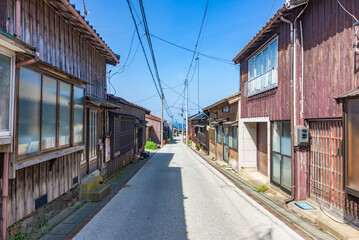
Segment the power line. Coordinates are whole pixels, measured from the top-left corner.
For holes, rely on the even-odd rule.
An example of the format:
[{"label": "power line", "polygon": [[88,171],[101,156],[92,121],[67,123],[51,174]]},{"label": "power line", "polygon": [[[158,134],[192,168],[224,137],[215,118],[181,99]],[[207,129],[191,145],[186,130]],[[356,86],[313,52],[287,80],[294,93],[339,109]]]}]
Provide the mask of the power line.
[{"label": "power line", "polygon": [[275,6],[276,0],[274,0],[274,1],[268,14],[266,18],[266,22],[268,19],[268,18],[270,15],[272,11],[274,6]]},{"label": "power line", "polygon": [[159,90],[154,77],[153,74],[151,67],[149,63],[145,49],[143,45],[142,41],[137,25],[136,20],[133,13],[131,5],[130,0],[127,0],[128,6],[134,23],[138,38],[144,54],[147,65],[151,75],[153,81],[157,92],[160,97],[162,97],[162,96]]},{"label": "power line", "polygon": [[208,58],[213,60],[228,64],[233,65],[233,63],[232,61],[227,59],[221,58],[214,56],[198,52],[195,52],[195,51],[185,47],[181,46],[177,44],[164,39],[155,35],[151,34],[151,36],[161,41],[176,47],[186,51],[191,52],[196,54],[196,53],[200,55]]},{"label": "power line", "polygon": [[142,100],[134,102],[134,103],[138,103],[143,102],[152,98],[158,95],[156,94],[155,94],[151,96]]}]

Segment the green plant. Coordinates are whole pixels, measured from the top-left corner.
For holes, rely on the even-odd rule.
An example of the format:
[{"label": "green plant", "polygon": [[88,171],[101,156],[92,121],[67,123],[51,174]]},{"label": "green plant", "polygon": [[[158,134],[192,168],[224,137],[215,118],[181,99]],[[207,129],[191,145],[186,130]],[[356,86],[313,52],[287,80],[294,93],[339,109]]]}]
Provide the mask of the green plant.
[{"label": "green plant", "polygon": [[190,139],[188,142],[188,145],[191,145],[192,143],[192,141]]},{"label": "green plant", "polygon": [[195,146],[198,150],[199,147],[199,144],[195,144]]},{"label": "green plant", "polygon": [[171,138],[167,138],[167,142],[170,142],[171,140]]},{"label": "green plant", "polygon": [[157,148],[154,142],[152,141],[146,141],[145,149],[147,149],[156,150]]},{"label": "green plant", "polygon": [[267,188],[266,184],[263,184],[258,187],[255,187],[258,192],[264,192],[268,190],[268,186]]},{"label": "green plant", "polygon": [[21,221],[9,228],[9,230],[10,240],[26,240],[30,239],[30,235],[28,233],[24,233],[20,230],[22,229],[22,225],[23,221]]}]

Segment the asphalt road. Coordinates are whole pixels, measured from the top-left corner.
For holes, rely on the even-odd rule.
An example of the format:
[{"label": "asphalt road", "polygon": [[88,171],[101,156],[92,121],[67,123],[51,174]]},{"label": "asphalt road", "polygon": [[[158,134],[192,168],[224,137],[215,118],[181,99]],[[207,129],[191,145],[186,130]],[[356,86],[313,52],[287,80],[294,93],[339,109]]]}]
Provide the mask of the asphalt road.
[{"label": "asphalt road", "polygon": [[301,237],[245,194],[203,160],[190,150],[180,141],[173,144],[169,144],[164,147],[128,182],[128,186],[120,191],[73,239],[131,239],[138,240],[151,239],[155,240],[168,239],[192,239],[196,240],[225,239],[302,239]]}]

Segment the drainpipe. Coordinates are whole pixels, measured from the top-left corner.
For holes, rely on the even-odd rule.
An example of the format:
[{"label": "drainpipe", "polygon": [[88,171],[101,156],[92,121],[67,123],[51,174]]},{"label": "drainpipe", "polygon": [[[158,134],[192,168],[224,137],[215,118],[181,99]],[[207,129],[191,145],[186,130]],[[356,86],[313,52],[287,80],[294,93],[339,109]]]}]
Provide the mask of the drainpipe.
[{"label": "drainpipe", "polygon": [[7,232],[7,208],[8,190],[8,186],[9,180],[8,176],[9,166],[9,153],[4,153],[3,162],[3,183],[2,189],[3,187],[2,196],[2,205],[1,222],[2,240],[6,240]]},{"label": "drainpipe", "polygon": [[19,39],[20,37],[20,30],[21,14],[21,5],[20,0],[16,0],[15,5],[15,37]]},{"label": "drainpipe", "polygon": [[294,173],[295,169],[294,142],[294,128],[295,124],[294,119],[295,119],[294,114],[294,80],[293,82],[294,74],[294,46],[295,44],[294,25],[290,20],[286,19],[282,16],[280,16],[281,21],[286,22],[284,23],[290,24],[291,49],[290,73],[290,94],[291,116],[291,121],[290,119],[291,125],[291,198],[290,198],[284,201],[288,203],[294,200],[295,198],[295,184]]},{"label": "drainpipe", "polygon": [[35,52],[35,55],[33,59],[31,59],[21,62],[16,63],[16,68],[18,68],[33,64],[39,61],[40,54],[39,52]]}]

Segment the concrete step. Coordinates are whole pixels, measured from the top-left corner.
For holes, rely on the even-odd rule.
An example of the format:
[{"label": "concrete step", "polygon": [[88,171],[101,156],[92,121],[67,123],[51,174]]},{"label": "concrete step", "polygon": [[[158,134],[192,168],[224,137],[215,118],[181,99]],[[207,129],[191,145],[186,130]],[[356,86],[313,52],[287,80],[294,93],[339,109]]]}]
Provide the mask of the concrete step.
[{"label": "concrete step", "polygon": [[100,182],[102,182],[102,176],[101,178],[100,173],[97,169],[96,171],[87,176],[86,178],[82,179],[80,186],[80,188],[79,199],[83,201],[89,201],[88,196],[91,191],[100,185]]},{"label": "concrete step", "polygon": [[97,202],[101,201],[104,197],[110,193],[110,185],[108,184],[101,184],[95,188],[93,190],[92,189],[88,195],[88,200],[93,202]]}]

